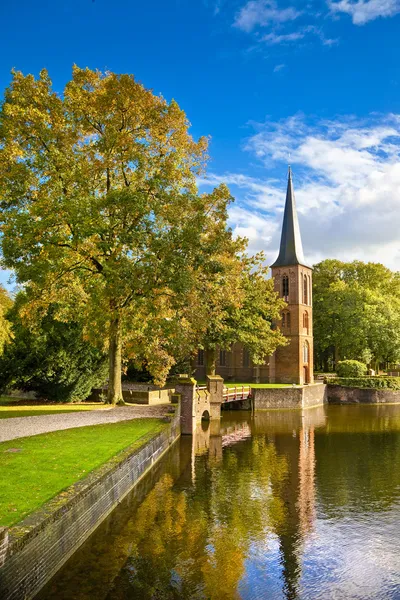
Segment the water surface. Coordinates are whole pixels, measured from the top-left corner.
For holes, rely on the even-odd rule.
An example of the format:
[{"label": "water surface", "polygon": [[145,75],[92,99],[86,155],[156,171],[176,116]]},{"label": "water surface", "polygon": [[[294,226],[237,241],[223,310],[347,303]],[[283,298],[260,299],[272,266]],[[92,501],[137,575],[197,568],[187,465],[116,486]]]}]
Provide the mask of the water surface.
[{"label": "water surface", "polygon": [[400,406],[351,406],[347,407],[324,407],[303,411],[267,411],[254,414],[236,412],[224,413],[221,422],[202,429],[193,438],[182,438],[77,552],[38,597],[42,600],[112,600],[304,599],[398,599],[400,593]]}]

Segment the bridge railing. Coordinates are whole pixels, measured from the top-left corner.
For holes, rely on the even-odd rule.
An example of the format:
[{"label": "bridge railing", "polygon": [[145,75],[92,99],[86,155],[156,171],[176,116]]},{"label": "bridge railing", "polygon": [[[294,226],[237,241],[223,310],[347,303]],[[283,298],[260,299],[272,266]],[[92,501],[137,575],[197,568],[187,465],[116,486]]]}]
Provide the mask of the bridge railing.
[{"label": "bridge railing", "polygon": [[234,387],[225,387],[223,393],[223,398],[224,402],[228,402],[244,400],[248,399],[251,395],[251,386],[236,386]]}]

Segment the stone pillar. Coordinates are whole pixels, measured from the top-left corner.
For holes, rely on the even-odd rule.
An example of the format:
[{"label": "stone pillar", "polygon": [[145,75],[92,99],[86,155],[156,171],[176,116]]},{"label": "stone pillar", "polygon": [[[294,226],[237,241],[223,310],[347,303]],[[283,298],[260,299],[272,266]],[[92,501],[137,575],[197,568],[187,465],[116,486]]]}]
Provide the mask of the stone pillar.
[{"label": "stone pillar", "polygon": [[0,527],[0,567],[2,567],[5,562],[8,546],[8,528],[4,527]]},{"label": "stone pillar", "polygon": [[223,397],[224,381],[222,377],[217,375],[213,376],[207,376],[207,389],[210,394],[210,416],[211,420],[216,419],[220,419],[221,413],[221,405],[223,402]]},{"label": "stone pillar", "polygon": [[180,396],[181,418],[181,433],[184,435],[192,435],[196,427],[196,417],[195,410],[196,406],[195,401],[195,397],[196,381],[192,378],[184,376],[186,377],[180,377],[174,384],[175,390]]}]

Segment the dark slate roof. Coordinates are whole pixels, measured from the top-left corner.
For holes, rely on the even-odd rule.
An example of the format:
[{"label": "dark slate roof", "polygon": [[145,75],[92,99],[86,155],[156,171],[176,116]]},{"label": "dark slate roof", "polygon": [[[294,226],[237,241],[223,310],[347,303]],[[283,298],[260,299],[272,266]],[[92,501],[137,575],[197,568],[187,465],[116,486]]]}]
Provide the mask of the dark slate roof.
[{"label": "dark slate roof", "polygon": [[272,266],[273,267],[290,266],[299,264],[306,266],[303,251],[295,201],[292,178],[291,168],[289,167],[287,191],[282,230],[279,256]]}]

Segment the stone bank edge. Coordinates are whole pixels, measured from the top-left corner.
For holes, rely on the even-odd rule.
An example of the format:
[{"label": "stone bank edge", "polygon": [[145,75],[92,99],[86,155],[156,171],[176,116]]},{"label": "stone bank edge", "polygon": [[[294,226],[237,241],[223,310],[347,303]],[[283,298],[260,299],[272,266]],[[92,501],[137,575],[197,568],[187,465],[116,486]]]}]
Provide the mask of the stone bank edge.
[{"label": "stone bank edge", "polygon": [[77,549],[112,511],[119,502],[123,499],[180,436],[180,408],[177,406],[169,422],[162,431],[154,435],[137,449],[137,442],[91,473],[84,479],[74,484],[29,516],[19,524],[10,528],[0,528],[0,599],[5,600],[28,600],[40,591],[43,587]]}]

